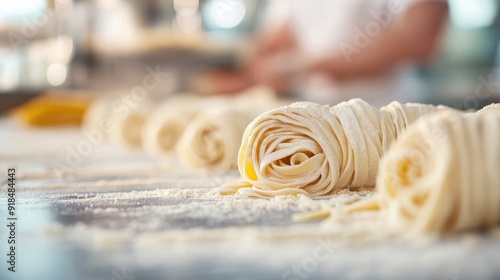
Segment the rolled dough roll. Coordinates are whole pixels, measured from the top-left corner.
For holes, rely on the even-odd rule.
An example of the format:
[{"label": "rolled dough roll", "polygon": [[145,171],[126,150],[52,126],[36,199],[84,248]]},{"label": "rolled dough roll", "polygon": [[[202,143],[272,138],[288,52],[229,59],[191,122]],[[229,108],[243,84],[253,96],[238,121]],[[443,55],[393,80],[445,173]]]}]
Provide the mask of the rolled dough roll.
[{"label": "rolled dough roll", "polygon": [[381,161],[377,183],[377,201],[387,217],[390,225],[402,231],[409,232],[447,232],[478,228],[484,226],[491,226],[500,222],[500,113],[500,105],[490,105],[477,113],[463,114],[446,112],[422,118],[412,125],[398,140],[394,146]]},{"label": "rolled dough roll", "polygon": [[[200,96],[192,94],[179,94],[167,100],[157,109],[148,118],[145,123],[141,135],[142,142],[144,150],[152,155],[161,156],[169,156],[174,152],[179,141],[185,130],[195,118],[199,114],[207,110],[212,112],[203,113],[204,116],[210,116],[212,113],[216,115],[223,114],[220,110],[213,111],[214,108],[238,108],[246,113],[238,115],[247,115],[256,108],[265,108],[255,113],[251,113],[253,117],[271,107],[262,107],[270,100],[274,100],[274,94],[269,89],[261,87],[254,87],[240,94],[233,96]],[[188,166],[199,166],[201,161],[197,163],[190,160],[192,156],[183,157],[188,162]],[[206,123],[198,120],[192,126],[203,130]],[[191,128],[189,134],[195,137],[196,133],[195,128]],[[235,116],[235,120],[244,116]],[[225,120],[231,116],[224,116]],[[199,140],[192,140],[196,142]]]},{"label": "rolled dough roll", "polygon": [[147,102],[143,102],[134,108],[128,108],[128,113],[112,113],[110,116],[110,120],[113,126],[113,128],[108,135],[110,141],[115,144],[132,149],[140,149],[142,145],[141,142],[141,131],[150,111],[155,106]]},{"label": "rolled dough roll", "polygon": [[213,108],[208,108],[197,115],[189,124],[186,128],[181,138],[177,147],[177,151],[180,159],[187,167],[198,169],[215,170],[228,170],[237,166],[237,156],[243,134],[248,124],[256,117],[263,112],[283,105],[292,103],[286,100],[277,100],[274,93],[270,89],[263,87],[255,87],[232,97],[227,97],[223,103]]},{"label": "rolled dough roll", "polygon": [[103,125],[102,126],[102,122],[108,118],[111,114],[112,105],[113,101],[118,97],[110,93],[99,97],[92,101],[90,105],[85,112],[82,122],[82,129],[90,130],[97,129],[101,129]]},{"label": "rolled dough roll", "polygon": [[133,103],[132,105],[127,104],[122,101],[122,95],[116,94],[106,94],[94,100],[86,111],[83,118],[82,129],[88,131],[96,129],[100,130],[106,138],[113,143],[124,147],[136,149],[141,147],[140,131],[145,120],[150,110],[154,106],[151,101],[147,100],[140,102]]},{"label": "rolled dough roll", "polygon": [[141,137],[143,148],[147,153],[158,156],[169,155],[174,151],[178,141],[184,131],[185,128],[194,117],[198,113],[204,108],[203,102],[207,102],[201,98],[191,94],[180,94],[167,100],[161,105],[149,116],[145,122],[141,132]]},{"label": "rolled dough roll", "polygon": [[266,112],[258,117],[246,128],[238,156],[238,168],[243,180],[222,186],[217,190],[223,194],[232,194],[238,192],[248,196],[261,197],[295,194],[306,194],[312,196],[332,195],[338,188],[374,186],[379,160],[400,133],[420,116],[442,110],[452,110],[447,107],[437,107],[428,105],[410,104],[403,105],[394,102],[379,110],[360,99],[354,99],[331,107],[305,102],[297,103]]},{"label": "rolled dough roll", "polygon": [[246,127],[259,113],[251,111],[242,111],[242,110],[219,107],[202,112],[196,116],[186,128],[181,138],[177,147],[177,151],[180,159],[187,167],[198,169],[202,169],[227,170],[236,167],[238,150],[241,142],[241,138]]}]

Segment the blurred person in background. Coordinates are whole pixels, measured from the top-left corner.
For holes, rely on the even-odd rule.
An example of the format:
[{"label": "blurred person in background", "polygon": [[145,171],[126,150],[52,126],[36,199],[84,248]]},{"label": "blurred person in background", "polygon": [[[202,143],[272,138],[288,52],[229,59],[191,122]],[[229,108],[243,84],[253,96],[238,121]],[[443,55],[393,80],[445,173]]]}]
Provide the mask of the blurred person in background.
[{"label": "blurred person in background", "polygon": [[376,105],[385,104],[392,100],[404,101],[418,101],[418,95],[421,90],[415,71],[415,65],[427,62],[437,48],[448,15],[448,3],[443,0],[313,0],[308,1],[292,0],[286,1],[275,0],[270,2],[263,26],[264,30],[253,49],[252,54],[242,68],[236,71],[214,71],[206,74],[212,83],[217,85],[220,92],[233,92],[255,84],[265,84],[281,92],[291,93],[301,99],[332,104],[358,96]]}]

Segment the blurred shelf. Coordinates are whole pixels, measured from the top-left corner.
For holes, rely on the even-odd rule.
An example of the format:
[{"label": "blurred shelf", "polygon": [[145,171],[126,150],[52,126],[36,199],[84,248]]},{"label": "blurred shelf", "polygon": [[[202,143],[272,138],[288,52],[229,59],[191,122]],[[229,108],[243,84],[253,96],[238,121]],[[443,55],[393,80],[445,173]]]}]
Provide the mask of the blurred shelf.
[{"label": "blurred shelf", "polygon": [[233,38],[229,40],[201,33],[191,34],[183,34],[164,29],[151,29],[142,31],[131,38],[127,38],[122,40],[104,39],[97,35],[91,35],[89,39],[89,50],[94,53],[109,56],[138,56],[152,53],[178,51],[190,52],[199,54],[214,55],[244,55],[249,40],[245,38]]},{"label": "blurred shelf", "polygon": [[52,32],[50,32],[48,27],[37,29],[37,31],[32,34],[25,35],[25,32],[21,26],[7,25],[3,25],[2,26],[0,22],[0,48],[12,48],[16,47],[12,44],[16,43],[20,46],[26,46],[33,42],[57,36]]}]

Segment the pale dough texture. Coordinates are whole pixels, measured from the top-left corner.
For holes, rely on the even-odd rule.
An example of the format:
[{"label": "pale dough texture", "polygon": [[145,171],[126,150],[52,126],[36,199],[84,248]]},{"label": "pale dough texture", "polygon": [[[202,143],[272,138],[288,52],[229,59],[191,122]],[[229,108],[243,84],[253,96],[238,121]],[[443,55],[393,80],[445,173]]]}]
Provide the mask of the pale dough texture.
[{"label": "pale dough texture", "polygon": [[243,133],[247,125],[259,114],[268,110],[291,103],[287,100],[278,100],[274,91],[269,88],[261,86],[256,86],[234,95],[220,96],[203,96],[186,93],[179,93],[166,99],[158,106],[158,100],[148,98],[130,107],[126,107],[119,103],[123,99],[117,95],[106,95],[93,102],[85,116],[84,128],[88,130],[99,128],[104,121],[108,127],[113,127],[105,132],[106,137],[116,144],[131,148],[142,148],[146,152],[152,155],[162,157],[171,157],[173,152],[177,152],[182,163],[187,167],[199,169],[215,169],[226,170],[236,167],[238,151]]},{"label": "pale dough texture", "polygon": [[132,107],[121,102],[122,96],[115,94],[106,94],[93,101],[85,113],[82,125],[82,129],[88,131],[97,129],[101,131],[106,139],[113,143],[127,148],[136,149],[141,148],[141,141],[140,132],[145,121],[154,106],[149,100],[145,100],[139,103],[134,103]]},{"label": "pale dough texture", "polygon": [[112,125],[115,127],[108,136],[111,142],[124,147],[135,149],[141,149],[141,131],[144,123],[148,115],[150,109],[146,106],[141,106],[130,110],[131,111],[127,114],[122,115],[118,114],[113,114],[111,119]]},{"label": "pale dough texture", "polygon": [[102,123],[111,113],[112,106],[112,102],[116,99],[115,95],[108,94],[99,97],[92,101],[90,105],[86,110],[82,120],[82,129],[86,130],[101,129]]},{"label": "pale dough texture", "polygon": [[197,114],[210,104],[217,102],[212,99],[201,98],[192,94],[180,94],[167,100],[149,115],[142,129],[140,136],[142,140],[143,149],[148,153],[156,156],[171,155],[184,131],[185,128]]},{"label": "pale dough texture", "polygon": [[232,97],[228,97],[217,106],[201,111],[186,127],[177,147],[179,158],[187,167],[196,169],[215,170],[228,170],[237,167],[237,156],[243,134],[248,124],[261,113],[292,102],[277,100],[274,93],[267,88],[263,87],[255,87],[237,95]]},{"label": "pale dough texture", "polygon": [[461,114],[454,112],[445,112],[422,118],[413,124],[381,161],[377,183],[377,192],[376,199],[392,227],[404,232],[451,232],[496,225],[500,220],[500,104],[487,107],[477,113]]},{"label": "pale dough texture", "polygon": [[248,196],[263,197],[292,194],[306,194],[312,196],[320,196],[329,195],[342,188],[355,188],[375,185],[379,160],[398,136],[413,122],[423,115],[443,110],[452,110],[448,107],[413,104],[403,105],[395,101],[379,110],[360,99],[354,99],[332,107],[306,102],[297,103],[263,113],[246,128],[238,156],[238,167],[243,180],[222,186],[217,190],[223,194],[232,194],[238,192]]},{"label": "pale dough texture", "polygon": [[237,157],[239,147],[243,133],[246,127],[259,113],[249,110],[241,110],[224,107],[220,107],[201,112],[189,123],[180,139],[177,150],[180,160],[187,166],[191,168],[202,169],[214,169],[227,170],[236,167]]}]

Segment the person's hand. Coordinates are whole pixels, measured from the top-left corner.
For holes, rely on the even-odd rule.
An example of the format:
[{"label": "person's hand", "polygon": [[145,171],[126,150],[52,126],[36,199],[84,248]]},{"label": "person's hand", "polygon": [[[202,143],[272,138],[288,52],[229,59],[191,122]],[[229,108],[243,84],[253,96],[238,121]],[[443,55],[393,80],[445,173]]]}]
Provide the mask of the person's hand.
[{"label": "person's hand", "polygon": [[255,84],[261,84],[269,87],[273,89],[278,92],[284,92],[288,87],[289,78],[286,72],[282,71],[278,67],[274,55],[264,55],[266,56],[257,57],[253,59],[247,68],[247,74],[253,82]]},{"label": "person's hand", "polygon": [[304,76],[308,69],[307,60],[301,54],[296,51],[285,51],[287,52],[282,52],[256,57],[248,67],[248,72],[255,84],[262,84],[272,88],[279,92],[284,92],[295,86],[296,82]]},{"label": "person's hand", "polygon": [[264,85],[274,89],[277,93],[284,92],[293,87],[295,82],[304,70],[303,63],[299,55],[291,52],[283,52],[270,54],[253,56],[244,68],[238,69],[215,69],[205,72],[196,80],[195,85],[197,91],[208,93],[227,94],[237,93],[253,85]]},{"label": "person's hand", "polygon": [[271,34],[258,38],[247,63],[239,69],[213,69],[202,74],[195,82],[195,88],[202,92],[224,94],[237,93],[253,85],[260,84],[265,85],[270,87],[278,92],[282,92],[289,88],[293,81],[293,75],[296,71],[294,64],[298,59],[290,55],[292,50],[296,49],[296,43],[287,23]]},{"label": "person's hand", "polygon": [[211,94],[230,94],[237,93],[251,86],[253,83],[246,73],[246,72],[240,69],[214,69],[203,73],[196,79],[195,86],[195,91]]}]

